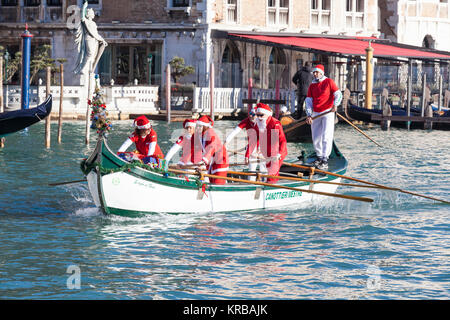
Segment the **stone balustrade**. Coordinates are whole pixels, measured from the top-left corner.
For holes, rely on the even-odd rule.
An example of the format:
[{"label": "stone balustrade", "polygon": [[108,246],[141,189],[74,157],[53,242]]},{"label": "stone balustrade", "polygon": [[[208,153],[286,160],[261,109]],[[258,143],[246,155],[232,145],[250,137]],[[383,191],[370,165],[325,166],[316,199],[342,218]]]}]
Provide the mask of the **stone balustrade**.
[{"label": "stone balustrade", "polygon": [[[125,117],[130,114],[145,114],[158,113],[158,86],[107,86],[102,88],[103,92],[103,99],[107,107],[108,112],[114,117],[119,115]],[[85,89],[81,86],[65,86],[63,90],[63,114],[65,117],[80,118],[85,116],[86,112],[88,98]],[[21,87],[14,85],[4,86],[5,107],[5,111],[11,111],[20,109]],[[44,101],[46,96],[46,86],[32,86],[30,90],[30,107],[33,107]],[[50,92],[53,96],[53,103],[52,114],[58,114],[60,101],[60,86],[50,86]]]},{"label": "stone balustrade", "polygon": [[[218,113],[234,113],[246,108],[242,102],[242,100],[248,98],[248,88],[214,88],[214,111]],[[207,86],[202,88],[198,87],[194,89],[194,102],[192,112],[205,113],[210,111],[210,90]],[[291,112],[295,112],[296,100],[296,94],[295,90],[280,89],[280,95],[279,99],[286,101],[286,105]],[[276,94],[275,89],[260,89],[252,88],[252,99],[276,99]]]}]

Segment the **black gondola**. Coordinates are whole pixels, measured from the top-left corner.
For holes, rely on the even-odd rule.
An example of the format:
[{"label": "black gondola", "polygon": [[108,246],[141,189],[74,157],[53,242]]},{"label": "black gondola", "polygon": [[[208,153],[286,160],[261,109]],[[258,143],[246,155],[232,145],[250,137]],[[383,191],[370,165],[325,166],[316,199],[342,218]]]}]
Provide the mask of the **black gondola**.
[{"label": "black gondola", "polygon": [[0,137],[22,130],[46,118],[50,114],[52,107],[52,96],[50,95],[45,101],[45,102],[35,108],[25,109],[18,110],[0,113]]},{"label": "black gondola", "polygon": [[[345,111],[347,118],[368,123],[380,124],[380,120],[373,120],[371,115],[375,114],[382,115],[382,110],[378,109],[368,109],[357,106],[349,103]],[[433,122],[433,129],[446,130],[450,130],[450,124],[445,122]],[[391,106],[392,114],[394,116],[406,116],[407,114],[405,110],[401,108],[397,107]],[[410,129],[424,129],[424,121],[410,121]],[[407,121],[392,121],[391,124],[392,127],[407,128]],[[437,118],[448,119],[450,114],[446,111],[441,113],[434,112],[433,116]],[[421,110],[418,108],[411,108],[410,112],[410,116],[417,117],[421,117]]]}]

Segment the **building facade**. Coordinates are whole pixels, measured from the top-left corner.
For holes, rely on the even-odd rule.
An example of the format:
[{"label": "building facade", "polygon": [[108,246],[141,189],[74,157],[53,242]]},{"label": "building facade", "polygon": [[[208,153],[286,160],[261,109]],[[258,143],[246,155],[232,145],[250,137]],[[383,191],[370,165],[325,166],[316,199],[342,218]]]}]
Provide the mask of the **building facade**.
[{"label": "building facade", "polygon": [[450,6],[447,0],[379,0],[379,9],[381,13],[380,26],[381,36],[396,42],[417,46],[424,46],[422,47],[446,51],[450,51],[450,43],[448,40],[450,32]]},{"label": "building facade", "polygon": [[[254,86],[262,88],[274,88],[276,79],[280,81],[281,87],[288,88],[293,86],[290,80],[300,64],[307,61],[323,62],[328,68],[328,57],[314,54],[240,42],[216,37],[217,31],[292,34],[316,34],[346,36],[378,36],[378,0],[345,0],[340,1],[322,0],[138,0],[131,1],[112,0],[89,0],[89,6],[94,9],[99,32],[109,44],[104,53],[97,70],[104,84],[114,83],[124,85],[141,84],[162,85],[165,67],[175,55],[185,59],[186,64],[194,66],[195,74],[184,77],[181,81],[189,83],[195,82],[197,86],[208,86],[211,62],[215,69],[215,82],[217,87],[246,87],[250,76],[254,80]],[[82,0],[0,0],[0,33],[1,45],[13,52],[19,49],[20,37],[26,22],[33,35],[33,46],[52,44],[52,57],[67,59],[66,70],[74,70],[77,52],[74,40],[75,29]],[[66,78],[69,85],[79,84],[79,78],[75,75]],[[335,73],[333,68],[326,72]]]}]

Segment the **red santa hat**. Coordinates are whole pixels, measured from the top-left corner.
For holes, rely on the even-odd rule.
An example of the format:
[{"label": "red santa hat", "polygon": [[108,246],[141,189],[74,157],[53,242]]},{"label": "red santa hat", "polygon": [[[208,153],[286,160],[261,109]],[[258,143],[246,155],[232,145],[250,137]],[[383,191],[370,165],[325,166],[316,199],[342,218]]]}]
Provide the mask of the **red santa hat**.
[{"label": "red santa hat", "polygon": [[183,123],[183,128],[187,129],[189,127],[195,127],[196,125],[196,120],[194,119],[185,119]]},{"label": "red santa hat", "polygon": [[205,115],[201,117],[197,120],[197,125],[200,125],[205,126],[211,128],[213,127],[214,123],[214,122],[209,116]]},{"label": "red santa hat", "polygon": [[134,121],[134,126],[138,129],[150,129],[151,127],[150,121],[147,119],[145,115],[144,115],[137,117]]},{"label": "red santa hat", "polygon": [[313,72],[317,71],[318,72],[322,74],[323,76],[324,74],[324,66],[321,64],[317,65],[316,65],[312,71]]},{"label": "red santa hat", "polygon": [[271,116],[273,113],[273,112],[269,106],[265,104],[261,103],[259,103],[257,104],[256,113],[260,113]]}]

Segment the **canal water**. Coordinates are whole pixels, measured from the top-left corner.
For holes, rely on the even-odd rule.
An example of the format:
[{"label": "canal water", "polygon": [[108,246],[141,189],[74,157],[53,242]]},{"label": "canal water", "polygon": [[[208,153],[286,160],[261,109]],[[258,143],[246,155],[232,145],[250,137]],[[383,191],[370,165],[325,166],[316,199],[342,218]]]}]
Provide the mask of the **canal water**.
[{"label": "canal water", "polygon": [[[367,189],[339,188],[338,192],[374,198],[373,204],[332,198],[305,208],[210,214],[157,214],[136,218],[104,216],[94,205],[85,183],[51,187],[49,183],[83,179],[79,163],[92,152],[95,142],[84,146],[84,122],[64,122],[62,144],[56,144],[56,123],[52,124],[52,145],[49,150],[44,148],[44,123],[39,123],[22,132],[7,136],[5,148],[0,150],[0,299],[450,299],[450,206],[401,193]],[[395,129],[383,133],[378,127],[366,130],[368,134],[385,147],[381,149],[348,126],[338,125],[335,136],[336,143],[349,162],[347,175],[444,199],[450,201],[450,131],[407,131]],[[154,122],[161,148],[166,152],[176,138],[180,123]],[[131,121],[115,121],[109,137],[112,148],[116,150],[131,131]],[[233,128],[237,122],[219,120],[216,126],[223,132]],[[288,143],[289,157],[295,158],[301,149],[297,144]],[[244,136],[240,136],[238,142],[242,144]]]}]

